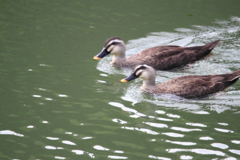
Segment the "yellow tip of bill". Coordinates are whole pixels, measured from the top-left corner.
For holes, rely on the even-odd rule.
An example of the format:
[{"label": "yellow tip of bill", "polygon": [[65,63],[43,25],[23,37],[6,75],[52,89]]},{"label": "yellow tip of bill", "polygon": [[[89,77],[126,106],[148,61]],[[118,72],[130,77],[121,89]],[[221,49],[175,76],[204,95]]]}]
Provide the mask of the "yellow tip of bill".
[{"label": "yellow tip of bill", "polygon": [[97,60],[102,59],[96,56],[93,57],[94,60]]},{"label": "yellow tip of bill", "polygon": [[129,82],[127,80],[123,79],[122,78],[121,82]]}]

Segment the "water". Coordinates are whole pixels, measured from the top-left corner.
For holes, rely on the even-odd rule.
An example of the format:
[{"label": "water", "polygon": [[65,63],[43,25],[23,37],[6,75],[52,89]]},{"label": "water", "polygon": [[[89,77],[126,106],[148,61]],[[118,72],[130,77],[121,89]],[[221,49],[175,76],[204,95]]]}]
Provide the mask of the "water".
[{"label": "water", "polygon": [[217,74],[226,73],[240,69],[239,40],[240,13],[238,0],[227,2],[222,0],[206,2],[202,1],[145,1],[85,1],[59,1],[1,1],[0,12],[0,45],[0,89],[1,93],[0,144],[0,159],[22,160],[53,159],[169,159],[239,159],[240,155],[239,103],[240,99],[240,82],[236,83],[224,91],[201,99],[187,100],[172,96],[166,95],[151,97],[142,93],[139,88],[142,83],[140,79],[124,84],[119,81],[129,74],[131,70],[116,70],[109,65],[110,55],[98,62],[91,58],[100,51],[106,39],[112,36],[119,36],[124,39],[127,45],[127,56],[132,55],[146,48],[159,45],[175,44],[185,46],[201,45],[220,38],[222,43],[215,48],[211,56],[206,59],[190,65],[183,70],[172,72],[157,72],[157,84],[176,77],[192,74]]}]

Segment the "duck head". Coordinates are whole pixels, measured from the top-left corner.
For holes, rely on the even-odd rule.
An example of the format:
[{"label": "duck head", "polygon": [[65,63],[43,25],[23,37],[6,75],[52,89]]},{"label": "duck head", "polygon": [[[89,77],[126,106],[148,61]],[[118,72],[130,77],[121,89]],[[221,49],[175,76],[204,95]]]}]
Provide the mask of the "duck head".
[{"label": "duck head", "polygon": [[94,60],[98,60],[104,57],[109,54],[113,54],[116,59],[119,58],[125,58],[125,54],[126,48],[124,41],[121,38],[117,37],[112,37],[110,38],[106,41],[104,46],[100,53],[93,57]]},{"label": "duck head", "polygon": [[139,78],[143,79],[145,84],[146,82],[149,85],[154,85],[155,83],[155,77],[156,73],[155,69],[152,68],[152,67],[145,64],[141,65],[139,65],[135,67],[131,75],[121,80],[121,82],[128,82],[134,79]]}]

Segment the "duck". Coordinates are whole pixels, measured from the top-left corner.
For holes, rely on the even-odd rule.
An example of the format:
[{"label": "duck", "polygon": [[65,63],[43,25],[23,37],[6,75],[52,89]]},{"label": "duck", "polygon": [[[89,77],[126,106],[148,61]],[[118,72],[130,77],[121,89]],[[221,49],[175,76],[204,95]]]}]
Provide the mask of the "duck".
[{"label": "duck", "polygon": [[137,78],[141,78],[143,81],[143,85],[140,87],[143,92],[150,94],[169,94],[176,95],[183,98],[188,99],[194,99],[208,96],[209,95],[223,90],[233,84],[239,79],[240,75],[240,70],[235,71],[231,73],[215,75],[189,75],[180,77],[173,79],[170,80],[160,84],[156,84],[155,82],[156,70],[150,66],[145,64],[144,65],[140,65],[136,66],[130,76],[127,77],[121,80],[121,82],[128,82],[132,80]]},{"label": "duck", "polygon": [[146,64],[152,67],[157,70],[171,70],[194,62],[201,59],[210,54],[214,47],[219,44],[220,40],[214,41],[202,46],[183,47],[175,45],[159,46],[154,47],[146,49],[139,53],[126,58],[126,46],[124,42],[121,38],[115,36],[107,39],[103,48],[100,53],[93,57],[94,60],[99,60],[107,55],[112,54],[112,60],[110,64],[118,68],[130,68],[132,69],[138,65]]}]

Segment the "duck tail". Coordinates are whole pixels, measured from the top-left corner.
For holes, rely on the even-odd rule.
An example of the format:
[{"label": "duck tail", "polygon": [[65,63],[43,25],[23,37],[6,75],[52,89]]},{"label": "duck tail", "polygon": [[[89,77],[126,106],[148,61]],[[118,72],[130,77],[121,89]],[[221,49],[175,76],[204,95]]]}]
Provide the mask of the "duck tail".
[{"label": "duck tail", "polygon": [[210,50],[211,50],[217,45],[220,43],[220,40],[216,40],[216,41],[211,42],[205,45],[205,47],[209,49]]},{"label": "duck tail", "polygon": [[235,71],[229,74],[231,75],[228,77],[228,81],[237,81],[240,77],[240,70],[236,70],[238,71]]}]

